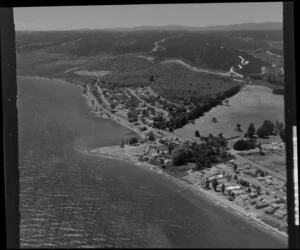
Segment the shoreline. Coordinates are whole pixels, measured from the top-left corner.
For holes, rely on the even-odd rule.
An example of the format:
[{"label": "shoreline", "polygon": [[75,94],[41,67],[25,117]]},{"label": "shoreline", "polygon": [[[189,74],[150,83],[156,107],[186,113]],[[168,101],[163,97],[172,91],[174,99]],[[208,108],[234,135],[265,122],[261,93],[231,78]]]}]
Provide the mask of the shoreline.
[{"label": "shoreline", "polygon": [[[154,171],[155,173],[163,175],[174,183],[182,188],[186,189],[191,192],[197,196],[205,199],[211,203],[220,207],[221,207],[233,215],[237,216],[252,225],[256,226],[260,230],[273,236],[287,243],[288,238],[287,234],[265,223],[259,219],[255,217],[255,213],[250,213],[237,205],[230,202],[221,198],[216,194],[211,191],[206,190],[193,184],[191,184],[184,180],[167,173],[158,166],[153,165],[147,162],[142,162],[138,161],[137,157],[132,156],[120,153],[121,149],[117,153],[113,151],[121,146],[117,145],[115,146],[100,147],[90,150],[81,150],[77,149],[78,152],[84,154],[88,156],[98,157],[106,159],[115,160],[123,162],[125,161],[134,165],[150,171]],[[135,147],[133,146],[125,146],[128,147]]]},{"label": "shoreline", "polygon": [[[117,117],[108,110],[98,103],[98,102],[94,95],[90,92],[90,89],[87,85],[87,90],[86,94],[82,94],[84,95],[82,96],[86,98],[87,105],[91,108],[94,115],[100,118],[104,119],[108,119],[115,122],[120,125],[125,127],[134,132],[143,139],[145,139],[145,135],[140,131],[136,128],[135,128],[120,117]],[[103,110],[102,115],[95,111],[95,108]],[[109,117],[103,113],[109,113],[110,117]],[[94,102],[94,104],[91,103]]]},{"label": "shoreline", "polygon": [[[113,121],[120,125],[124,126],[130,130],[136,133],[136,134],[144,139],[144,135],[140,131],[129,124],[125,121],[121,121],[122,118],[116,116],[99,104],[95,97],[91,93],[89,87],[88,90],[86,94],[82,94],[82,96],[87,99],[86,100],[88,107],[91,108],[94,115],[99,118],[106,119]],[[18,75],[17,77],[33,79],[48,80],[58,82],[83,89],[82,85],[74,84],[63,79],[57,78],[53,78],[37,76],[26,76]],[[108,113],[112,116],[111,117],[105,116],[107,115],[102,115],[95,111],[95,108],[102,109],[104,114],[104,112]],[[92,100],[94,100],[94,105],[92,104]]]},{"label": "shoreline", "polygon": [[[248,212],[235,204],[231,203],[222,199],[215,194],[202,188],[187,182],[182,179],[167,173],[159,167],[146,162],[139,162],[135,156],[129,154],[119,153],[114,155],[113,149],[120,148],[120,145],[103,147],[90,150],[75,148],[76,151],[84,154],[90,156],[105,158],[113,160],[124,161],[131,163],[139,167],[150,170],[163,175],[176,184],[187,189],[195,194],[224,209],[228,212],[235,215],[257,227],[264,232],[270,234],[286,243],[288,235],[261,221],[253,215],[248,216]],[[110,112],[101,105],[93,95],[88,87],[88,90],[86,94],[82,94],[86,99],[88,105],[96,116],[103,119],[108,119],[128,128],[143,138],[143,133],[127,122],[121,122],[121,118]],[[50,80],[59,82],[82,88],[82,86],[57,78],[53,78],[34,76],[18,76],[18,77],[35,79]],[[94,108],[101,108],[104,113],[109,113],[111,117],[99,114]],[[179,135],[167,133],[168,135],[177,137]],[[104,153],[100,152],[105,148]],[[94,100],[94,105],[92,104],[92,100]],[[147,146],[147,143],[143,144]]]},{"label": "shoreline", "polygon": [[74,84],[65,80],[61,78],[52,78],[48,77],[36,76],[29,76],[17,75],[17,79],[18,77],[23,78],[27,78],[27,79],[29,78],[39,80],[39,79],[42,80],[49,80],[59,82],[73,86],[76,86],[81,88],[83,87],[77,84]]}]

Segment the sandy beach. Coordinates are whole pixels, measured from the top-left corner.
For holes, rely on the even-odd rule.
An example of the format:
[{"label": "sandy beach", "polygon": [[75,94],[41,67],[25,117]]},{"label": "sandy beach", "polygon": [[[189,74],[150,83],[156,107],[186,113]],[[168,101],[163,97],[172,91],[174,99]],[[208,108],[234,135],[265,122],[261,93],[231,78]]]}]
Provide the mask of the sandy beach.
[{"label": "sandy beach", "polygon": [[222,207],[228,211],[257,226],[262,230],[277,237],[286,242],[288,236],[287,234],[272,227],[268,225],[259,219],[254,212],[249,211],[233,203],[226,198],[227,196],[223,197],[217,194],[211,190],[206,190],[199,185],[195,184],[190,184],[182,179],[174,177],[163,171],[160,167],[144,162],[139,162],[138,156],[143,150],[147,146],[147,142],[138,146],[132,146],[126,145],[123,150],[119,145],[108,147],[104,147],[93,149],[89,151],[85,150],[81,153],[92,156],[104,157],[110,159],[130,162],[140,167],[150,170],[154,171],[165,176],[174,182],[181,187],[195,193],[201,197],[204,197],[217,206]]}]

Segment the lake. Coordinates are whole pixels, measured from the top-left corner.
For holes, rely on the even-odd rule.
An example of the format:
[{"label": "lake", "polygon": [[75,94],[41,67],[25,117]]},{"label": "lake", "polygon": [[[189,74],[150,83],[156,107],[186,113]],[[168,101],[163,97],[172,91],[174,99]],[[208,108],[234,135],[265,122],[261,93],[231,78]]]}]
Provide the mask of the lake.
[{"label": "lake", "polygon": [[[228,106],[223,105],[213,108],[203,116],[195,120],[195,124],[187,124],[182,128],[175,130],[175,134],[186,136],[194,138],[195,129],[198,129],[201,135],[206,136],[210,133],[217,135],[222,132],[225,137],[231,137],[239,135],[242,135],[247,132],[248,127],[251,122],[255,124],[256,129],[260,127],[265,120],[279,121],[284,122],[284,97],[281,95],[276,95],[272,93],[272,89],[264,86],[254,85],[246,85],[239,93],[228,99],[229,101]],[[236,126],[239,122],[243,131],[242,133],[235,130]],[[212,122],[212,117],[216,117],[217,121],[216,123]]]},{"label": "lake", "polygon": [[59,82],[38,79],[18,78],[19,155],[20,183],[20,211],[21,215],[20,230],[22,248],[32,248],[119,247],[193,247],[206,248],[210,247],[259,248],[288,247],[283,242],[253,225],[187,190],[181,188],[164,176],[132,164],[82,155],[76,148],[91,148],[119,144],[122,137],[130,136],[133,132],[113,122],[96,117],[89,109],[80,88]]}]

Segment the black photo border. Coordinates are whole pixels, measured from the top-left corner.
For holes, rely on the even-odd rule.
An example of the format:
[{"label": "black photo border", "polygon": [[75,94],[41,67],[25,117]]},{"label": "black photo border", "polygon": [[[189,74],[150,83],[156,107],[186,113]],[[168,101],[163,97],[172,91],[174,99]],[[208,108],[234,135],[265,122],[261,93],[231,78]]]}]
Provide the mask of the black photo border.
[{"label": "black photo border", "polygon": [[[4,243],[4,247],[10,249],[16,249],[20,247],[20,235],[19,224],[20,220],[19,203],[19,181],[18,158],[18,130],[17,95],[16,59],[15,36],[13,13],[13,7],[27,7],[26,5],[22,5],[15,4],[12,0],[5,5],[0,4],[0,39],[1,43],[0,50],[0,70],[2,107],[3,143],[2,155],[3,153],[4,192],[3,205],[4,203],[4,229],[6,232]],[[293,141],[292,134],[293,126],[297,126],[296,94],[299,89],[296,88],[296,60],[295,55],[297,51],[295,40],[295,5],[294,1],[283,2],[283,21],[284,43],[285,86],[285,96],[284,101],[285,105],[286,143],[287,185],[287,192],[289,248],[299,249],[299,226],[295,226],[295,217],[294,182],[293,169],[294,165],[293,156]],[[64,6],[79,5],[74,3],[64,4],[61,2],[49,1],[45,1],[41,4],[27,5],[31,7],[45,6]],[[128,4],[180,3],[178,2],[161,2],[153,1],[140,3],[142,2],[127,1]],[[111,0],[109,3],[98,3],[98,5],[125,4]],[[188,1],[184,3],[206,3],[204,2]],[[225,2],[214,1],[209,3],[223,3]],[[87,1],[84,5],[94,5]]]}]

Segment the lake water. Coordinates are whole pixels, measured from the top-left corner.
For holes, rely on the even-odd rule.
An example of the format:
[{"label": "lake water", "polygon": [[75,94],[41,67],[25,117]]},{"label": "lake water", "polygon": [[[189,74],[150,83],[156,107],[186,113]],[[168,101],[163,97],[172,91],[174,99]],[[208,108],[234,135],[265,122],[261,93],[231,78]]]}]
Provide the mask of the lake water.
[{"label": "lake water", "polygon": [[132,132],[110,121],[95,117],[86,104],[86,99],[81,95],[82,90],[77,87],[48,80],[18,78],[19,145],[21,236],[21,247],[54,247],[58,248],[93,247],[223,247],[269,247],[288,247],[285,243],[259,229],[253,225],[187,190],[181,188],[164,176],[132,164],[86,156],[75,150],[79,147],[88,148],[118,144],[122,136],[130,136]]},{"label": "lake water", "polygon": [[[253,122],[256,128],[259,128],[265,120],[279,121],[284,122],[284,99],[282,95],[274,95],[271,88],[255,85],[246,85],[239,93],[229,99],[229,106],[218,106],[212,109],[203,116],[196,120],[195,119],[195,124],[188,124],[182,128],[175,131],[175,134],[187,136],[194,138],[194,133],[197,128],[201,135],[207,136],[210,133],[217,135],[222,132],[225,137],[232,137],[246,133],[250,123]],[[243,133],[235,131],[236,126],[239,122],[243,131]],[[212,117],[216,117],[217,123],[212,122]]]}]

